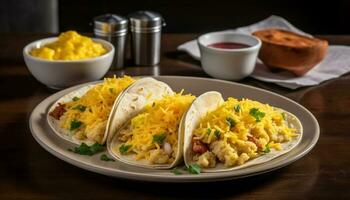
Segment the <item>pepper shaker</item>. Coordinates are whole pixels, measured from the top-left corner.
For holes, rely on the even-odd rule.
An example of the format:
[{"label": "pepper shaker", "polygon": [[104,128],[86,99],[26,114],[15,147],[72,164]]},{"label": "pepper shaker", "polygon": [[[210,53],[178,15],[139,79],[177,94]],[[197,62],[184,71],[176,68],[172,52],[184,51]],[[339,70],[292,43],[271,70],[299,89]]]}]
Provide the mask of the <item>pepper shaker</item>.
[{"label": "pepper shaker", "polygon": [[129,21],[130,21],[131,39],[132,44],[131,46],[133,58],[136,65],[157,65],[160,61],[160,54],[161,36],[161,32],[162,26],[165,26],[164,20],[160,14],[155,12],[149,11],[138,11],[128,15]]},{"label": "pepper shaker", "polygon": [[95,37],[100,38],[106,40],[110,42],[114,45],[115,49],[115,54],[111,69],[119,69],[123,68],[124,64],[125,52],[125,46],[128,29],[128,20],[124,17],[113,14],[106,14],[98,16],[93,19],[94,23],[94,33]]}]

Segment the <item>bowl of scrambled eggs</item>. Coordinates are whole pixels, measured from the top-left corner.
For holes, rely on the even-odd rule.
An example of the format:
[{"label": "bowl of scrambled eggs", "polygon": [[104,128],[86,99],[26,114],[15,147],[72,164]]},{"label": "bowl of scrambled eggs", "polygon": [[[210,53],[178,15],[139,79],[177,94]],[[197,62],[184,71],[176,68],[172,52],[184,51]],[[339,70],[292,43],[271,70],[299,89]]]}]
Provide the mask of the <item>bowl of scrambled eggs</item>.
[{"label": "bowl of scrambled eggs", "polygon": [[29,70],[37,80],[51,88],[60,89],[82,83],[101,79],[108,71],[112,63],[114,55],[114,46],[107,41],[83,36],[74,31],[62,32],[58,37],[47,38],[35,41],[24,47],[23,54],[25,62]]}]

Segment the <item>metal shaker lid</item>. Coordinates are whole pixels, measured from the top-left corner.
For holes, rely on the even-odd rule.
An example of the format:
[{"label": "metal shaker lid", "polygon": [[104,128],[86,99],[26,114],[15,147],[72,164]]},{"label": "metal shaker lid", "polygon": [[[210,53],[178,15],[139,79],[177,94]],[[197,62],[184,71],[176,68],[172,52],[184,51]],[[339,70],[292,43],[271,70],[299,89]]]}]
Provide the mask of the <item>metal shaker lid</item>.
[{"label": "metal shaker lid", "polygon": [[129,21],[130,19],[131,30],[136,30],[149,29],[147,30],[154,29],[159,29],[163,26],[165,25],[163,17],[158,13],[151,11],[137,11],[128,15]]},{"label": "metal shaker lid", "polygon": [[95,17],[93,20],[94,22],[94,31],[98,33],[105,34],[109,34],[122,33],[127,32],[128,26],[128,20],[125,18],[124,17],[113,14],[106,14]]}]

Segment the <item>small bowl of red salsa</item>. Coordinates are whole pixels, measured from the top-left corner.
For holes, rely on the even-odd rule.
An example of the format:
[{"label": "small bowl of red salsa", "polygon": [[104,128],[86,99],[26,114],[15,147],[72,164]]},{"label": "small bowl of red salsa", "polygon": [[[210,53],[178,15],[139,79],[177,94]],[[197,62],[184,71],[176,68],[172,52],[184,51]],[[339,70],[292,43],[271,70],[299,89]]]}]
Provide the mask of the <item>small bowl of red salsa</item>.
[{"label": "small bowl of red salsa", "polygon": [[240,80],[250,75],[254,70],[257,58],[261,45],[261,41],[257,37],[245,34],[230,32],[211,32],[203,35],[199,37],[197,41],[200,49],[201,57],[201,63],[203,68],[206,73],[213,77],[221,79],[230,80]]}]

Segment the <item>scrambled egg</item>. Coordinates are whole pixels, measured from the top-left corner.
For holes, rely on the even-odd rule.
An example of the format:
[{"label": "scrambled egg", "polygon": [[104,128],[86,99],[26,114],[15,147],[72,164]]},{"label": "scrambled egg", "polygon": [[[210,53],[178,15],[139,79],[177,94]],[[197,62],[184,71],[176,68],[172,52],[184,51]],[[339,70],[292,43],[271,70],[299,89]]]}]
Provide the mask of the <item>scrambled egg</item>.
[{"label": "scrambled egg", "polygon": [[75,139],[81,140],[88,139],[102,144],[108,118],[113,105],[115,100],[119,94],[121,92],[127,87],[135,81],[130,76],[125,76],[122,78],[105,78],[103,83],[95,86],[88,91],[84,95],[79,98],[75,97],[69,102],[64,103],[66,111],[60,119],[60,123],[61,127],[65,129],[70,131]]},{"label": "scrambled egg", "polygon": [[215,110],[206,114],[201,120],[199,126],[195,129],[194,134],[192,139],[195,145],[201,145],[202,152],[195,152],[193,159],[197,164],[204,168],[212,168],[219,162],[223,163],[226,167],[230,167],[243,164],[249,160],[258,156],[269,152],[271,147],[276,150],[281,150],[281,143],[289,141],[297,135],[295,129],[288,126],[283,112],[268,105],[246,99],[239,101],[233,98],[230,98]]},{"label": "scrambled egg", "polygon": [[178,131],[181,118],[195,98],[195,96],[189,94],[187,95],[182,95],[182,93],[174,93],[176,94],[166,96],[145,107],[144,111],[131,119],[131,124],[124,129],[122,129],[118,137],[119,141],[124,142],[116,147],[115,151],[118,151],[122,154],[136,154],[135,160],[145,159],[151,164],[171,164],[175,159],[177,155],[178,141]]},{"label": "scrambled egg", "polygon": [[30,53],[31,55],[36,57],[41,58],[48,60],[78,60],[97,57],[107,53],[107,51],[102,44],[94,42],[91,38],[83,36],[79,34],[75,31],[68,31],[60,34],[57,41],[53,42],[54,43],[47,44],[39,48],[33,49]]}]

